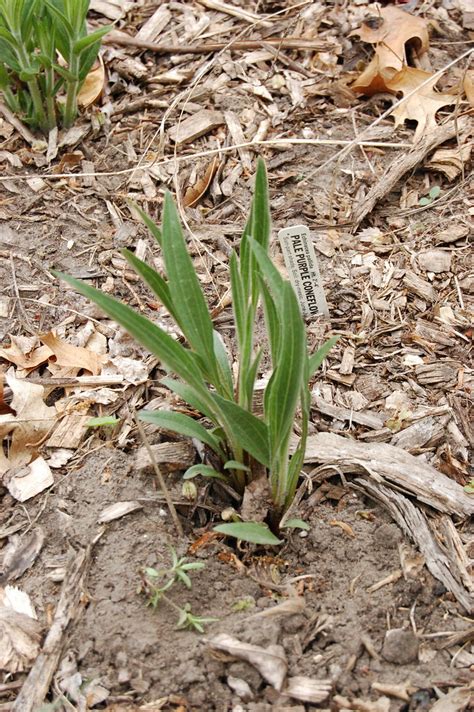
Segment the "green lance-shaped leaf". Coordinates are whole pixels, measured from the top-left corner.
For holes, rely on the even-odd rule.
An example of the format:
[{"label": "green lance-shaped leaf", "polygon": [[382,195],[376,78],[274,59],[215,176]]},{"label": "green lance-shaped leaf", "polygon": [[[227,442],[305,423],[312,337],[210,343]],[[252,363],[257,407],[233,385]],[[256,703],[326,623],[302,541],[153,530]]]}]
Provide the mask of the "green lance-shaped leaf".
[{"label": "green lance-shaped leaf", "polygon": [[106,26],[98,29],[94,31],[86,36],[79,39],[75,42],[73,46],[73,50],[74,54],[79,55],[89,48],[93,45],[97,44],[98,47],[100,47],[100,43],[102,38],[111,30],[111,26]]},{"label": "green lance-shaped leaf", "polygon": [[270,458],[268,434],[268,429],[265,423],[248,411],[242,408],[233,401],[228,400],[216,394],[212,394],[213,398],[226,419],[226,434],[230,430],[236,442],[262,465],[268,467],[270,462]]},{"label": "green lance-shaped leaf", "polygon": [[278,311],[280,310],[283,286],[287,280],[284,279],[269,257],[267,251],[253,238],[249,238],[249,244],[254,253],[259,267],[260,277],[264,279],[276,304]]},{"label": "green lance-shaped leaf", "polygon": [[209,401],[208,390],[202,379],[200,372],[193,354],[152,322],[117,300],[90,286],[76,279],[62,273],[53,271],[55,275],[68,283],[89,299],[94,302],[111,318],[121,325],[127,331],[141,344],[159,359],[167,369],[173,371],[185,381],[194,387],[204,401]]},{"label": "green lance-shaped leaf", "polygon": [[213,326],[206,301],[185,242],[176,208],[170,194],[166,193],[165,197],[162,226],[162,245],[170,295],[183,332],[190,345],[201,357],[208,368],[211,380],[217,388],[219,381],[214,350]]},{"label": "green lance-shaped leaf", "polygon": [[219,390],[226,398],[233,398],[233,379],[228,355],[222,339],[219,333],[214,330],[213,332],[214,344],[214,352],[216,360],[217,370],[220,385]]},{"label": "green lance-shaped leaf", "polygon": [[251,297],[255,301],[257,287],[253,253],[249,247],[248,238],[250,237],[257,241],[265,251],[268,250],[271,223],[269,206],[268,183],[264,160],[258,158],[254,192],[252,200],[249,218],[245,227],[240,246],[240,257],[241,273],[247,297]]},{"label": "green lance-shaped leaf", "polygon": [[245,297],[243,284],[240,272],[238,259],[236,253],[232,252],[229,261],[230,280],[231,284],[232,298],[232,305],[236,327],[239,348],[241,348],[244,341],[245,335],[246,314],[247,308]]},{"label": "green lance-shaped leaf", "polygon": [[177,380],[168,376],[160,380],[162,383],[181,398],[194,409],[210,419],[215,424],[219,423],[219,419],[216,413],[216,409],[212,407],[214,405],[212,399],[209,399],[209,402],[203,399],[196,389],[182,381]]},{"label": "green lance-shaped leaf", "polygon": [[272,376],[266,389],[264,402],[265,410],[265,419],[269,426],[270,446],[272,459],[277,456],[286,445],[292,427],[296,409],[301,392],[306,354],[306,339],[305,328],[295,293],[289,282],[284,282],[282,293],[281,330],[280,347]]},{"label": "green lance-shaped leaf", "polygon": [[333,336],[328,339],[318,350],[309,357],[309,378],[311,378],[314,374],[320,367],[322,363],[333,347],[337,342],[339,340],[339,336]]},{"label": "green lance-shaped leaf", "polygon": [[212,467],[201,463],[197,463],[199,464],[194,465],[187,469],[183,476],[183,480],[189,480],[194,478],[200,475],[207,478],[218,479],[226,482],[228,478],[226,478],[223,474]]},{"label": "green lance-shaped leaf", "polygon": [[144,223],[150,232],[157,241],[160,246],[162,246],[162,237],[161,230],[159,227],[142,208],[135,203],[130,201],[129,205],[133,210],[137,211]]},{"label": "green lance-shaped leaf", "polygon": [[151,423],[157,426],[198,440],[206,444],[215,452],[221,456],[223,456],[219,440],[216,438],[205,428],[201,424],[190,417],[182,413],[172,411],[156,410],[152,411],[142,410],[139,414],[140,420]]},{"label": "green lance-shaped leaf", "polygon": [[290,528],[295,528],[300,529],[305,531],[309,531],[310,527],[308,523],[301,519],[297,518],[292,518],[286,520],[282,526],[280,526],[281,529]]},{"label": "green lance-shaped leaf", "polygon": [[152,291],[174,319],[178,326],[180,326],[171,296],[167,282],[151,267],[148,264],[141,260],[133,253],[127,249],[123,249],[122,253],[126,259],[133,268],[142,278],[148,285]]},{"label": "green lance-shaped leaf", "polygon": [[245,541],[252,543],[266,545],[278,545],[282,543],[282,540],[278,539],[271,531],[268,526],[262,523],[254,522],[237,522],[233,523],[227,523],[218,525],[214,527],[214,531]]}]

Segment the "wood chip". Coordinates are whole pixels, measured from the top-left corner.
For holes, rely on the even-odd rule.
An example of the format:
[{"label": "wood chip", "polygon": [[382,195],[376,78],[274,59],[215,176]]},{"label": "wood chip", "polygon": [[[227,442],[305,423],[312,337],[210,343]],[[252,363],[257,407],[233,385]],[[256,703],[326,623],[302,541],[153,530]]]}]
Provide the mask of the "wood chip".
[{"label": "wood chip", "polygon": [[403,279],[403,282],[408,291],[419,296],[423,299],[425,299],[430,302],[436,302],[436,292],[433,286],[428,282],[421,278],[413,272],[407,271]]},{"label": "wood chip", "polygon": [[225,123],[223,114],[217,111],[204,109],[191,116],[190,116],[180,123],[170,128],[168,132],[169,138],[179,146],[189,143]]},{"label": "wood chip", "polygon": [[457,369],[447,363],[439,362],[434,363],[419,365],[415,367],[416,380],[422,385],[431,385],[439,383],[449,384],[455,382],[457,373]]},{"label": "wood chip", "polygon": [[172,16],[167,4],[162,4],[142,26],[136,35],[136,39],[141,41],[155,42],[170,21]]},{"label": "wood chip", "polygon": [[84,438],[88,428],[87,423],[90,419],[90,415],[83,415],[79,414],[70,414],[63,417],[48,440],[45,443],[47,447],[53,447],[71,449],[77,449]]},{"label": "wood chip", "polygon": [[431,272],[436,274],[451,271],[451,265],[452,253],[445,251],[432,249],[434,250],[427,250],[420,253],[417,258],[420,268],[426,272]]},{"label": "wood chip", "polygon": [[328,403],[319,396],[312,397],[312,406],[322,414],[328,415],[337,420],[345,421],[345,420],[354,422],[377,430],[382,429],[385,421],[384,417],[376,413],[369,411],[355,411],[351,409],[333,405]]}]

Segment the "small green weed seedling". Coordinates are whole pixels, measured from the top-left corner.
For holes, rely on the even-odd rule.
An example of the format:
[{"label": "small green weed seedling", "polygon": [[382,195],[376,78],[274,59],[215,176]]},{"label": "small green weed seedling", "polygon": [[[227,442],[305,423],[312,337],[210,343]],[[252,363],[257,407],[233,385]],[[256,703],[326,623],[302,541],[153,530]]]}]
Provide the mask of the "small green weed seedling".
[{"label": "small green weed seedling", "polygon": [[[186,340],[185,346],[144,316],[100,291],[67,275],[56,273],[100,307],[160,360],[162,365],[170,374],[161,382],[212,423],[211,429],[185,414],[165,410],[141,411],[140,419],[200,441],[213,453],[213,465],[205,463],[193,466],[184,474],[185,480],[199,475],[226,481],[242,496],[248,483],[260,477],[267,477],[273,503],[268,516],[268,524],[236,521],[218,525],[216,531],[258,544],[278,544],[282,541],[276,536],[283,516],[293,501],[305,453],[310,409],[309,382],[338,338],[332,337],[314,353],[309,355],[305,325],[295,293],[289,281],[285,280],[269,258],[270,221],[267,176],[263,161],[259,160],[250,214],[240,243],[239,256],[235,251],[230,258],[230,278],[238,355],[238,375],[234,377],[233,361],[213,325],[210,313],[183,236],[176,208],[169,193],[165,197],[161,231],[146,214],[140,211],[143,220],[160,245],[164,259],[166,279],[126,249],[123,253],[129,263],[144,280],[175,321]],[[264,350],[271,360],[271,375],[264,390],[264,414],[258,417],[253,411],[255,386]],[[267,337],[263,343],[256,344],[255,329],[262,306]],[[300,440],[290,455],[290,441],[298,412],[300,420]],[[291,520],[291,527],[305,525],[298,520]]]},{"label": "small green weed seedling", "polygon": [[72,125],[77,115],[77,95],[93,64],[97,57],[102,38],[111,29],[105,26],[89,34],[85,23],[90,0],[0,0],[0,92],[9,108],[28,124],[47,133],[60,123],[67,128]]},{"label": "small green weed seedling", "polygon": [[441,194],[441,187],[436,185],[431,188],[427,196],[423,197],[419,200],[419,205],[420,207],[429,205],[435,201]]},{"label": "small green weed seedling", "polygon": [[175,603],[167,592],[177,583],[182,583],[188,589],[192,589],[192,583],[188,572],[204,569],[205,564],[200,562],[188,562],[185,557],[178,558],[175,551],[171,548],[172,566],[168,569],[160,570],[150,567],[145,568],[144,573],[143,590],[148,599],[148,604],[155,609],[162,600],[178,612],[178,618],[176,626],[179,629],[191,628],[204,633],[204,625],[217,620],[216,618],[197,616],[193,614],[189,602],[182,607]]}]

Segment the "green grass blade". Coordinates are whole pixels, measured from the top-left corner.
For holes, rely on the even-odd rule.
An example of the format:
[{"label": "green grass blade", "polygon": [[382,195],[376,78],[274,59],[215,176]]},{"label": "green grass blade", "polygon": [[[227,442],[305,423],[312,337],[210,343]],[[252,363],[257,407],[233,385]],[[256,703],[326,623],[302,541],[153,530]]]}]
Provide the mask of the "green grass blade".
[{"label": "green grass blade", "polygon": [[52,271],[56,276],[62,279],[99,306],[107,315],[118,323],[143,346],[158,358],[166,368],[174,372],[186,382],[194,387],[206,401],[208,395],[208,391],[192,353],[185,348],[152,322],[126,305],[96,289],[78,280],[60,272]]},{"label": "green grass blade", "polygon": [[166,193],[165,198],[162,227],[162,245],[170,295],[183,332],[190,346],[201,356],[209,370],[215,385],[218,380],[214,348],[213,326],[206,301],[185,242],[176,208],[170,194]]},{"label": "green grass blade", "polygon": [[255,522],[237,522],[235,523],[227,523],[218,525],[214,527],[214,531],[245,541],[252,543],[264,545],[278,545],[284,543],[274,535],[266,524]]},{"label": "green grass blade", "polygon": [[230,428],[234,440],[245,450],[260,463],[267,467],[269,466],[270,460],[268,433],[268,429],[265,423],[248,411],[242,408],[234,402],[223,398],[217,394],[213,394],[213,398],[226,419],[228,424],[228,429],[226,426],[226,434]]},{"label": "green grass blade", "polygon": [[188,437],[195,438],[207,445],[215,452],[220,455],[222,454],[219,441],[205,428],[201,424],[190,417],[182,413],[171,411],[163,411],[159,410],[151,411],[143,410],[139,412],[140,420],[151,423],[161,428],[175,432]]},{"label": "green grass blade", "polygon": [[339,336],[333,336],[326,341],[318,350],[309,357],[309,378],[311,378],[314,374],[320,367],[322,363],[333,347],[337,342],[339,340]]}]

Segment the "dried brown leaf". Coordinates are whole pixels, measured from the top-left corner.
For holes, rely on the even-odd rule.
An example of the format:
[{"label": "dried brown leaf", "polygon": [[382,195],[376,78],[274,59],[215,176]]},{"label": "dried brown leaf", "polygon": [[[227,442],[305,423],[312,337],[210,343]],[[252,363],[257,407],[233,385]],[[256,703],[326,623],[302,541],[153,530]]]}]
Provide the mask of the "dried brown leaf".
[{"label": "dried brown leaf", "polygon": [[77,99],[79,106],[85,108],[95,103],[102,93],[105,81],[105,70],[103,61],[100,54],[93,68],[89,72],[78,94]]},{"label": "dried brown leaf", "polygon": [[39,385],[17,379],[11,374],[7,374],[6,379],[13,393],[11,407],[17,415],[13,416],[10,414],[0,415],[0,441],[11,434],[11,440],[8,451],[8,458],[3,453],[3,448],[0,447],[0,474],[5,472],[10,468],[17,468],[27,465],[37,453],[38,448],[46,434],[51,430],[56,420],[56,409],[44,404],[44,388]]},{"label": "dried brown leaf", "polygon": [[[24,537],[15,534],[10,537],[9,542],[3,550],[1,566],[2,572],[0,579],[4,581],[14,580],[22,576],[25,571],[32,566],[42,548],[44,541],[44,533],[42,529],[38,527]],[[6,605],[5,603],[0,600],[0,605]]]},{"label": "dried brown leaf", "polygon": [[349,536],[356,539],[356,535],[354,531],[351,526],[347,523],[339,520],[332,520],[328,523],[332,526],[337,526]]},{"label": "dried brown leaf", "polygon": [[183,201],[184,207],[193,207],[197,204],[207,191],[218,168],[219,164],[219,160],[216,156],[207,167],[203,176],[196,181],[195,185],[187,189]]},{"label": "dried brown leaf", "polygon": [[468,101],[471,106],[474,107],[474,70],[467,70],[464,76],[463,83],[463,87]]},{"label": "dried brown leaf", "polygon": [[47,362],[48,358],[53,354],[47,346],[37,346],[37,337],[25,337],[10,335],[10,347],[0,349],[0,357],[13,364],[27,371],[33,370],[42,364]]},{"label": "dried brown leaf", "polygon": [[77,347],[63,341],[51,332],[40,336],[41,341],[50,348],[56,364],[62,368],[61,375],[77,375],[78,371],[83,370],[87,371],[93,375],[98,375],[101,370],[102,360],[100,356],[87,348]]},{"label": "dried brown leaf", "polygon": [[[395,119],[395,125],[398,126],[408,120],[413,120],[417,122],[417,126],[413,142],[419,141],[426,133],[437,128],[436,114],[443,106],[455,104],[456,100],[455,96],[448,94],[443,94],[435,91],[434,86],[439,79],[435,78],[419,89],[405,101],[394,109],[392,113]],[[411,67],[405,67],[387,82],[387,88],[395,93],[401,92],[405,96],[419,87],[432,76],[423,70]]]},{"label": "dried brown leaf", "polygon": [[369,95],[388,89],[387,82],[407,64],[406,49],[408,45],[414,46],[419,54],[426,52],[429,44],[428,23],[422,18],[410,14],[396,7],[388,6],[381,9],[377,17],[372,17],[350,35],[358,35],[362,41],[376,45],[374,57],[368,66],[352,86],[352,90]]}]

